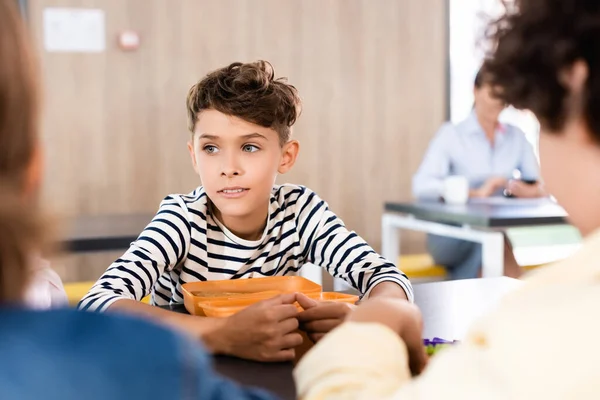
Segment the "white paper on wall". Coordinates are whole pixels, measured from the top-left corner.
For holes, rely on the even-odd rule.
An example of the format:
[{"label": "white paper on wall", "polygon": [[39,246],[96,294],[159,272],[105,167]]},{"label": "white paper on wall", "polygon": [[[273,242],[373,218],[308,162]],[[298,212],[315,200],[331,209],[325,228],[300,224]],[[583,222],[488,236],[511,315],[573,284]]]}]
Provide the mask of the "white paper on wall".
[{"label": "white paper on wall", "polygon": [[47,52],[77,52],[96,53],[104,51],[106,46],[105,31],[105,15],[103,10],[98,9],[76,8],[62,8],[50,7],[43,10],[43,18],[44,46]]}]

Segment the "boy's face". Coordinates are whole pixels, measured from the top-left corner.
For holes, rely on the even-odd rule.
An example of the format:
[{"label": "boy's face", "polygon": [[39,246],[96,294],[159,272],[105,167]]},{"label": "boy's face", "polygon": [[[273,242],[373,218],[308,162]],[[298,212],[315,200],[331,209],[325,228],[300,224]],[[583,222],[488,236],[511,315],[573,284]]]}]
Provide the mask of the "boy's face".
[{"label": "boy's face", "polygon": [[292,168],[298,153],[298,142],[290,141],[282,147],[279,140],[279,135],[275,130],[257,125],[236,117],[227,115],[212,109],[201,112],[196,123],[192,139],[188,145],[194,168],[198,174],[209,198],[218,209],[223,217],[232,218],[243,218],[251,216],[256,213],[263,214],[267,212],[272,188],[279,173],[285,173]]}]

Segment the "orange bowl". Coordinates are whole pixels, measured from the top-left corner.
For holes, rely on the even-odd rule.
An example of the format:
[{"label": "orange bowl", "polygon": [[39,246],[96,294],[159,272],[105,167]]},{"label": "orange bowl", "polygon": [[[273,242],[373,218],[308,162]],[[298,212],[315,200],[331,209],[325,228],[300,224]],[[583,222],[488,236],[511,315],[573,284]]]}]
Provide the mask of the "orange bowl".
[{"label": "orange bowl", "polygon": [[[251,297],[249,296],[244,298],[237,298],[201,301],[200,301],[197,307],[202,308],[204,315],[211,317],[228,317],[259,301],[266,299],[270,297]],[[324,292],[322,293],[312,293],[306,294],[308,297],[320,301],[342,302],[346,303],[355,304],[358,300],[358,296],[334,292]],[[295,303],[296,307],[302,312],[302,307],[297,303]]]},{"label": "orange bowl", "polygon": [[[189,313],[195,315],[209,315],[204,312],[202,304],[207,304],[208,302],[227,301],[240,301],[249,300],[250,303],[246,302],[244,307],[254,303],[254,302],[270,298],[282,293],[303,293],[307,295],[321,292],[321,286],[305,278],[298,276],[279,276],[277,277],[238,279],[200,282],[193,282],[182,285],[182,289],[184,297],[184,305]],[[224,306],[222,302],[217,304]]]}]

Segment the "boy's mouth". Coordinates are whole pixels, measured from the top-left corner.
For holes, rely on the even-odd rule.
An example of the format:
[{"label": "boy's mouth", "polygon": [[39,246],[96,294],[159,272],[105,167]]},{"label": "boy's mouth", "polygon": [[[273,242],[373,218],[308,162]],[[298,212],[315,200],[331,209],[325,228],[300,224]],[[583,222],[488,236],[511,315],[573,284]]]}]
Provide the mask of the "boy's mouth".
[{"label": "boy's mouth", "polygon": [[228,187],[230,188],[225,188],[218,191],[217,193],[225,197],[230,198],[235,198],[243,196],[243,195],[249,191],[249,189],[240,187]]}]

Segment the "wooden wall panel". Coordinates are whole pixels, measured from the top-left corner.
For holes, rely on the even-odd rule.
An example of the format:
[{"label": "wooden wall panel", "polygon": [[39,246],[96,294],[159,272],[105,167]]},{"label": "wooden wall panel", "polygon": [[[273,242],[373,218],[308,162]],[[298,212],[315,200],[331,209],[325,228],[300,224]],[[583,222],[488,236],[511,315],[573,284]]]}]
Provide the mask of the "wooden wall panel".
[{"label": "wooden wall panel", "polygon": [[[271,60],[278,76],[286,76],[299,89],[305,108],[293,134],[301,141],[301,153],[296,169],[279,180],[304,184],[317,191],[344,220],[378,249],[380,242],[380,218],[383,201],[410,199],[410,180],[433,133],[443,121],[445,109],[446,20],[444,0],[29,0],[30,25],[38,44],[43,70],[46,102],[43,127],[47,154],[47,175],[44,196],[50,206],[67,216],[144,212],[153,212],[166,193],[191,191],[198,183],[186,154],[185,96],[189,87],[205,73],[233,61]],[[107,51],[100,54],[46,53],[42,47],[42,9],[53,6],[102,8],[106,13]],[[125,53],[116,47],[116,34],[125,28],[139,31],[142,42],[139,51]],[[402,249],[414,252],[422,249],[422,238],[407,235]],[[94,264],[91,258],[71,258],[70,265],[86,266]],[[94,267],[94,276],[107,266]]]}]

